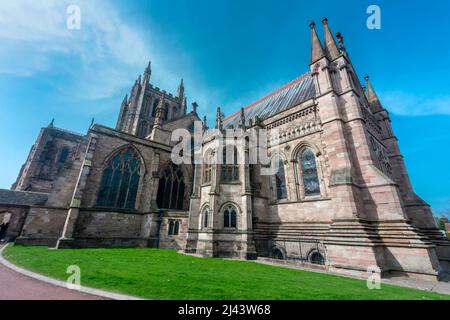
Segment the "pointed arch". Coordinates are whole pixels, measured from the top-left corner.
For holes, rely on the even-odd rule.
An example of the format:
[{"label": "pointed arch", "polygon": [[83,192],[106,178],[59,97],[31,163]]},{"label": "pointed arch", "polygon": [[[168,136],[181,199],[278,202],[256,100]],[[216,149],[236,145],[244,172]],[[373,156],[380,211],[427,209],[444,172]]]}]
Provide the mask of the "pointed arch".
[{"label": "pointed arch", "polygon": [[127,146],[119,149],[110,156],[104,166],[97,199],[97,206],[104,207],[116,208],[135,209],[137,194],[140,182],[140,179],[143,173],[142,159],[132,146]]},{"label": "pointed arch", "polygon": [[300,166],[301,170],[303,183],[304,191],[305,196],[313,196],[320,195],[321,191],[320,186],[320,182],[318,172],[316,155],[311,148],[305,148],[299,155]]},{"label": "pointed arch", "polygon": [[181,167],[176,165],[172,163],[164,170],[162,172],[159,179],[159,183],[157,197],[157,204],[159,208],[164,209],[184,210],[184,202],[185,196],[187,192],[185,177]]},{"label": "pointed arch", "polygon": [[156,113],[158,105],[159,105],[159,100],[160,102],[159,98],[156,98],[153,103],[152,111],[151,115],[153,118],[156,117]]},{"label": "pointed arch", "polygon": [[201,229],[205,229],[209,228],[210,221],[211,215],[210,208],[208,204],[204,205],[201,211]]},{"label": "pointed arch", "polygon": [[238,229],[239,225],[239,216],[240,216],[242,212],[240,208],[236,203],[232,202],[225,202],[227,203],[223,204],[220,210],[221,216],[222,218],[223,228],[230,229]]}]

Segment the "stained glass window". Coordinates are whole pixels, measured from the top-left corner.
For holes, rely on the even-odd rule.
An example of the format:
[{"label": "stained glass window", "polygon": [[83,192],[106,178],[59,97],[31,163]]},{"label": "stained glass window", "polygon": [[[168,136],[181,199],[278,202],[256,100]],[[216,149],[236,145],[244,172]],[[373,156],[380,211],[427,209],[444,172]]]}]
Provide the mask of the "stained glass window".
[{"label": "stained glass window", "polygon": [[317,168],[316,159],[315,155],[311,149],[305,149],[301,155],[301,168],[303,179],[305,194],[307,196],[320,195],[320,186]]},{"label": "stained glass window", "polygon": [[279,200],[283,199],[287,199],[287,191],[286,186],[285,175],[284,162],[280,159],[278,163],[278,171],[275,176],[276,183],[277,199]]},{"label": "stained glass window", "polygon": [[128,148],[118,153],[112,158],[104,169],[100,186],[97,202],[97,206],[116,208],[123,208],[134,209],[141,173],[140,162],[137,154],[130,148]]},{"label": "stained glass window", "polygon": [[172,164],[170,167],[163,171],[159,181],[159,185],[157,197],[157,203],[159,208],[170,209],[183,210],[184,203],[185,187],[184,177],[180,167]]},{"label": "stained glass window", "polygon": [[224,211],[224,227],[227,228],[236,228],[237,226],[237,212],[235,208],[236,207],[229,205],[231,206],[227,206]]}]

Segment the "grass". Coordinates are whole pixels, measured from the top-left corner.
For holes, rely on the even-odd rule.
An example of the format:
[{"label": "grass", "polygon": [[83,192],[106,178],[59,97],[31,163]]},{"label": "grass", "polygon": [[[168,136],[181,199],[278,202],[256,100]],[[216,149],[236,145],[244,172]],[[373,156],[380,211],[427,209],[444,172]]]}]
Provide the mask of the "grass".
[{"label": "grass", "polygon": [[387,285],[383,284],[381,290],[368,290],[365,281],[331,275],[260,264],[255,262],[191,257],[183,255],[171,250],[147,249],[91,249],[69,250],[51,250],[45,247],[9,246],[4,252],[4,257],[13,263],[38,273],[65,281],[69,276],[66,272],[68,265],[78,265],[81,269],[81,285],[151,299],[198,299],[202,300],[215,299],[256,299],[260,300],[273,299],[293,300],[294,299],[320,300],[339,299],[450,299],[450,296],[429,292]]}]

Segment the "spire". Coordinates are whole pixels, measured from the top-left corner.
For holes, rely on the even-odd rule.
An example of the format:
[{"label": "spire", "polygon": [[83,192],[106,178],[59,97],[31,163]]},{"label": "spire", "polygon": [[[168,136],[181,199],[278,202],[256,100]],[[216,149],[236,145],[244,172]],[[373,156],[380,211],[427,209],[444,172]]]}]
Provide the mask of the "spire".
[{"label": "spire", "polygon": [[184,81],[182,78],[178,88],[178,95],[177,93],[178,98],[182,100],[184,97]]},{"label": "spire", "polygon": [[54,123],[55,119],[53,118],[48,126],[49,128],[53,128],[54,127]]},{"label": "spire", "polygon": [[128,104],[128,94],[126,94],[122,103],[122,107],[123,106]]},{"label": "spire", "polygon": [[216,118],[216,129],[222,130],[223,128],[223,124],[221,108],[219,107],[217,107]]},{"label": "spire", "polygon": [[162,125],[166,115],[167,111],[165,107],[165,94],[164,92],[157,107],[156,111],[156,115],[154,125],[155,127],[159,127]]},{"label": "spire", "polygon": [[312,41],[311,46],[311,64],[315,63],[316,62],[325,56],[325,54],[321,43],[318,37],[317,33],[315,29],[315,24],[316,23],[312,22],[310,24]]},{"label": "spire", "polygon": [[383,110],[383,108],[379,99],[375,92],[369,79],[369,75],[368,77],[366,74],[365,79],[367,86],[367,99],[369,103],[371,111],[374,113]]},{"label": "spire", "polygon": [[207,119],[206,114],[203,119],[203,123],[201,124],[203,124],[203,128],[206,129],[207,129]]},{"label": "spire", "polygon": [[151,66],[151,61],[149,61],[148,65],[145,70],[144,73],[144,83],[145,81],[149,82],[150,80],[151,75],[152,71]]},{"label": "spire", "polygon": [[330,60],[334,60],[336,58],[340,55],[340,53],[334,38],[329,28],[328,24],[328,20],[325,16],[325,18],[323,18],[322,22],[324,26],[325,33],[324,35],[325,51],[327,55]]}]

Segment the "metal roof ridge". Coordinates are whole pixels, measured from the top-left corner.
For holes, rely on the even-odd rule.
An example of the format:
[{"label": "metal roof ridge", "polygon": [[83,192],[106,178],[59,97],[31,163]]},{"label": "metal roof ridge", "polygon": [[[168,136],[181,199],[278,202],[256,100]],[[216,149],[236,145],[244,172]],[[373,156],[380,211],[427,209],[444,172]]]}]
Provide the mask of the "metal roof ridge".
[{"label": "metal roof ridge", "polygon": [[[264,101],[287,89],[298,83],[302,81],[307,77],[310,76],[311,72],[309,71],[300,76],[291,81],[279,88],[265,96],[250,104],[243,108],[246,110],[250,109]],[[223,119],[224,123],[225,122],[231,119],[240,114],[240,110]]]}]

